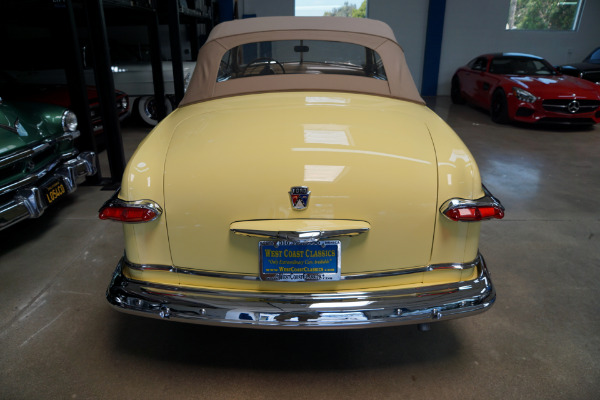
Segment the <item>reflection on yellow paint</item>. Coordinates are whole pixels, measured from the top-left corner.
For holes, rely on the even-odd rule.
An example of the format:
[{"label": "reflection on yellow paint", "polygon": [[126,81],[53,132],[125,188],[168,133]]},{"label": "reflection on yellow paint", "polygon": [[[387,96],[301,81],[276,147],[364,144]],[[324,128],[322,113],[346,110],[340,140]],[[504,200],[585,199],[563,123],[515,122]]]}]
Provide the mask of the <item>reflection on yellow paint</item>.
[{"label": "reflection on yellow paint", "polygon": [[357,150],[343,149],[317,148],[292,148],[291,151],[302,152],[326,152],[349,153],[353,153],[367,155],[386,157],[400,159],[413,162],[425,164],[432,164],[429,161],[412,158],[399,155],[378,152]]},{"label": "reflection on yellow paint", "polygon": [[137,172],[141,172],[140,173],[148,171],[149,169],[146,163],[145,162],[141,162],[137,164],[135,168]]},{"label": "reflection on yellow paint", "polygon": [[315,165],[304,165],[304,182],[333,182],[337,180],[340,175],[341,175],[345,168],[344,166]]},{"label": "reflection on yellow paint", "polygon": [[452,163],[441,162],[439,163],[438,164],[439,167],[444,166],[448,166],[454,168],[456,168],[456,165]]},{"label": "reflection on yellow paint", "polygon": [[339,97],[319,96],[308,96],[304,99],[308,105],[314,104],[318,104],[323,105],[321,104],[341,105],[350,104],[350,98]]},{"label": "reflection on yellow paint", "polygon": [[461,159],[466,162],[470,162],[470,160],[469,156],[465,150],[461,149],[454,149],[450,157],[450,162],[454,162],[458,159]]},{"label": "reflection on yellow paint", "polygon": [[344,125],[326,124],[304,124],[304,142],[308,144],[321,144],[342,145],[349,146],[351,143],[349,132],[349,127]]}]

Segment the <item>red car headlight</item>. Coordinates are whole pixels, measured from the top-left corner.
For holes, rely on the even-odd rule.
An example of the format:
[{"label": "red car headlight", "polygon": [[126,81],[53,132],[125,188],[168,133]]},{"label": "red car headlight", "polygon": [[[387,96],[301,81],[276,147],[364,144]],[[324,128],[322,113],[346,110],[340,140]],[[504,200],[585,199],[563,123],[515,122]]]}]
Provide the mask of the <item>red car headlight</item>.
[{"label": "red car headlight", "polygon": [[530,103],[534,103],[538,98],[529,92],[523,89],[517,87],[513,87],[513,92],[516,97],[520,100],[524,102]]}]

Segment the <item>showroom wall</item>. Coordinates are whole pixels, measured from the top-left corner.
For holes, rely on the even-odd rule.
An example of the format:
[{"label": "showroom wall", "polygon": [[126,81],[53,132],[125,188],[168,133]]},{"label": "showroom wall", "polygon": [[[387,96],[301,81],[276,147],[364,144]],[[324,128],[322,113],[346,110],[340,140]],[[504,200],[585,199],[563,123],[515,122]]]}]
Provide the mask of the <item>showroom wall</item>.
[{"label": "showroom wall", "polygon": [[368,0],[367,14],[369,18],[380,20],[387,23],[393,30],[397,40],[405,52],[406,60],[417,87],[420,91],[421,86],[427,22],[428,5],[428,1],[410,0]]},{"label": "showroom wall", "polygon": [[600,0],[585,0],[578,31],[509,31],[505,30],[508,14],[509,0],[447,0],[439,78],[438,95],[449,95],[451,79],[455,70],[479,54],[493,52],[518,52],[534,54],[545,58],[555,65],[580,61],[594,49],[600,46]]},{"label": "showroom wall", "polygon": [[[490,52],[519,52],[535,54],[546,58],[552,63],[557,65],[581,60],[600,44],[600,0],[585,0],[578,31],[559,32],[545,31],[507,31],[506,26],[510,0],[447,0],[446,5],[438,88],[438,95],[449,95],[451,78],[455,70],[479,54]],[[369,18],[382,20],[390,25],[406,54],[407,62],[418,88],[421,88],[426,32],[427,17],[429,2],[425,0],[368,0],[367,14]],[[253,14],[260,16],[294,15],[294,0],[238,0],[239,14]]]}]

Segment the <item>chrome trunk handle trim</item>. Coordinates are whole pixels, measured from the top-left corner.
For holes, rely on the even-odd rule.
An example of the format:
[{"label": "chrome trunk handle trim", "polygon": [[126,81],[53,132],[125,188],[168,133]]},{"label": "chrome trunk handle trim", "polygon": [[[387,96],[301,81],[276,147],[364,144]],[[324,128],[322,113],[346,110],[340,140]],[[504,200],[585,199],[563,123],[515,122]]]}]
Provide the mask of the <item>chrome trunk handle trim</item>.
[{"label": "chrome trunk handle trim", "polygon": [[353,229],[336,230],[324,231],[315,230],[311,231],[273,231],[261,230],[239,229],[230,229],[235,234],[254,237],[268,238],[276,240],[283,240],[295,242],[311,242],[342,236],[355,236],[369,231],[369,228],[357,228]]}]

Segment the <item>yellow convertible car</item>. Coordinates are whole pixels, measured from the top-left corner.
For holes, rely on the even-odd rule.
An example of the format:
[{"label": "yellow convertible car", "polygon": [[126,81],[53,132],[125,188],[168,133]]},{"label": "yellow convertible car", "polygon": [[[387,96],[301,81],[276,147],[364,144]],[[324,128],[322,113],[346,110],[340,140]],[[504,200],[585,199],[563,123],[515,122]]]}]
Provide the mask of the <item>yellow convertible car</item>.
[{"label": "yellow convertible car", "polygon": [[226,22],[214,28],[199,54],[196,69],[180,107],[159,124],[141,144],[127,166],[120,190],[100,208],[100,218],[123,222],[126,252],[117,266],[107,292],[108,302],[121,311],[166,319],[212,325],[287,329],[352,328],[415,324],[426,328],[430,322],[472,315],[489,309],[496,297],[484,260],[478,251],[480,221],[504,216],[504,207],[482,185],[476,162],[456,134],[423,103],[410,74],[401,48],[388,25],[374,20],[316,17],[271,17]]}]

